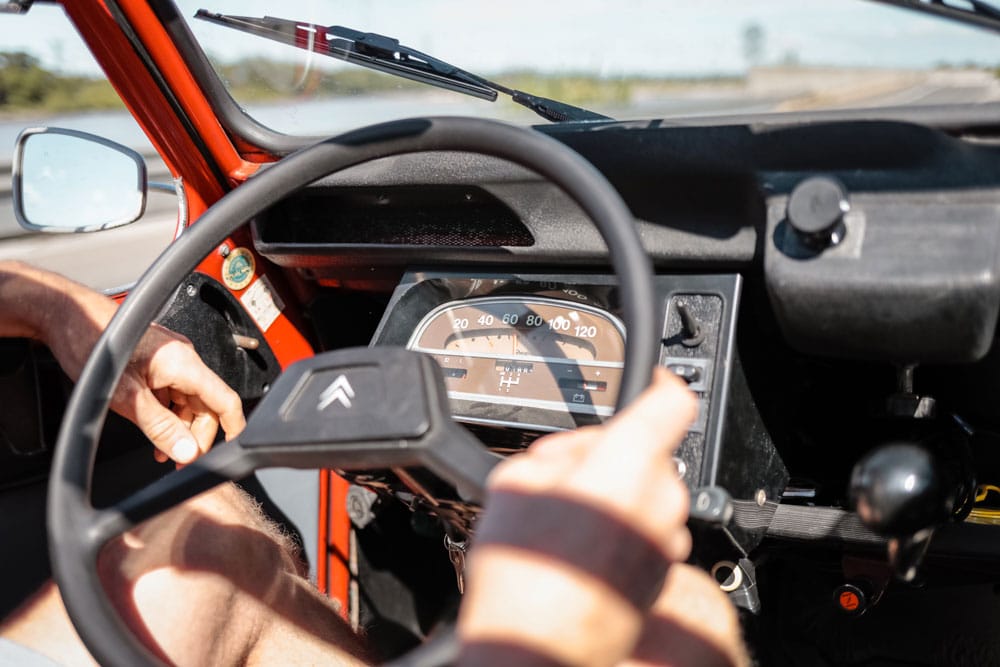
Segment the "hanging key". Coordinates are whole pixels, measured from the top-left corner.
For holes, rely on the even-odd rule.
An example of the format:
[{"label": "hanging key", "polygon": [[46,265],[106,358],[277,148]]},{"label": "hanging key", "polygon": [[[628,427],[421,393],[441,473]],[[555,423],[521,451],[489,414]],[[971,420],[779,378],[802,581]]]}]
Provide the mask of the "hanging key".
[{"label": "hanging key", "polygon": [[455,570],[457,587],[460,594],[464,594],[464,575],[466,555],[468,541],[455,541],[445,534],[444,541],[444,545]]}]

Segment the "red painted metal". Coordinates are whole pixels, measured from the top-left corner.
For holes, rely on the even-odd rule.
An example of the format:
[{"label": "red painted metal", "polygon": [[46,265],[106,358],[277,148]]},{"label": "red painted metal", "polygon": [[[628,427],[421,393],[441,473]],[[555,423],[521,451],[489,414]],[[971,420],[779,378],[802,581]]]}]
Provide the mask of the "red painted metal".
[{"label": "red painted metal", "polygon": [[329,542],[329,489],[330,483],[328,471],[320,471],[319,480],[319,502],[317,539],[319,544],[317,565],[317,586],[321,592],[329,595],[328,568],[327,558],[323,556],[327,550],[326,546]]},{"label": "red painted metal", "polygon": [[167,32],[144,0],[118,0],[122,11],[152,58],[161,74],[167,82],[211,154],[208,158],[212,159],[234,183],[242,182],[258,168],[258,164],[245,161],[236,150],[232,142],[220,124],[203,92],[194,79]]},{"label": "red painted metal", "polygon": [[[273,159],[252,147],[240,146],[254,152],[254,162],[244,159],[220,125],[207,100],[163,27],[143,0],[120,0],[119,6],[165,80],[173,91],[207,151],[203,152],[192,138],[117,24],[102,0],[73,0],[64,2],[64,8],[113,85],[174,176],[182,178],[186,191],[190,220],[194,221],[231,186],[240,184],[258,168],[258,161]],[[345,507],[347,484],[341,478],[323,471],[320,479],[327,479],[321,512],[325,519],[319,530],[325,533],[317,560],[326,567],[326,590],[331,597],[339,599],[346,613],[349,574],[346,559],[339,557],[348,553],[350,526]],[[282,367],[313,354],[313,349],[297,324],[301,324],[287,285],[279,270],[268,271],[268,278],[288,307],[264,334]],[[215,278],[221,277],[223,256],[214,252],[200,264],[198,270]],[[242,246],[252,250],[248,231],[243,230],[224,242],[231,248]],[[212,165],[226,175],[230,183],[219,184]],[[255,256],[258,278],[266,264],[259,256]]]},{"label": "red painted metal", "polygon": [[[328,517],[329,537],[326,545],[328,565],[328,591],[336,592],[329,595],[342,601],[342,616],[346,619],[349,615],[349,584],[352,577],[349,558],[351,525],[347,511],[347,496],[349,483],[333,471],[327,471],[330,481],[329,497],[328,501],[329,513]],[[343,596],[340,595],[340,590],[344,592]]]},{"label": "red painted metal", "polygon": [[207,161],[190,137],[180,120],[169,111],[169,104],[101,0],[74,0],[64,4],[64,9],[113,85],[174,176],[181,176],[184,180],[188,198],[189,217],[193,220],[225,192],[217,181]]}]

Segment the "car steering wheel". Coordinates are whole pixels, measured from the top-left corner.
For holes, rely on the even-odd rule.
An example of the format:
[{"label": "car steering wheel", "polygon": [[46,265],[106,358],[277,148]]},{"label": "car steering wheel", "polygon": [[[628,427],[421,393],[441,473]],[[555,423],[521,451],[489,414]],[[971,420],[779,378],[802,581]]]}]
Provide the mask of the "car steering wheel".
[{"label": "car steering wheel", "polygon": [[[496,457],[447,416],[447,398],[440,372],[429,357],[405,350],[358,348],[321,354],[291,366],[281,375],[249,419],[246,430],[236,439],[218,445],[193,463],[167,475],[110,508],[94,509],[90,494],[98,441],[112,394],[138,342],[176,288],[219,243],[249,219],[294,192],[328,174],[378,158],[427,151],[469,152],[505,159],[536,172],[564,190],[592,220],[604,238],[619,282],[626,330],[625,365],[617,407],[635,398],[649,383],[658,348],[651,263],[643,249],[627,206],[601,173],[574,151],[537,131],[481,119],[437,118],[396,121],[368,127],[320,142],[266,168],[214,204],[191,229],[172,243],[140,279],[94,348],[71,397],[59,435],[48,488],[47,528],[53,572],[71,619],[83,641],[100,665],[129,667],[160,661],[133,636],[106,596],[98,576],[97,559],[102,546],[134,525],[226,480],[242,479],[257,468],[276,466],[350,469],[424,465],[454,485],[464,498],[481,500],[483,482]],[[296,416],[318,410],[295,410],[293,396],[328,387],[329,378],[361,370],[360,383],[378,387],[380,413],[387,420],[337,418],[334,431],[329,420]],[[407,396],[392,394],[406,383]]]}]

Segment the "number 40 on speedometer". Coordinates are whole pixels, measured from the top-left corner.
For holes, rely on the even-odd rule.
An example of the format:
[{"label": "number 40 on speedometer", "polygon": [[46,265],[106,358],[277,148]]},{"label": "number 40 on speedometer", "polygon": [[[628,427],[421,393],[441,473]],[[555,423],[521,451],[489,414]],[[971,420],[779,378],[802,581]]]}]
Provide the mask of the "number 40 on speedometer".
[{"label": "number 40 on speedometer", "polygon": [[491,297],[446,303],[422,318],[407,347],[431,354],[443,368],[451,398],[456,399],[607,416],[611,414],[617,395],[622,371],[624,350],[624,330],[620,321],[611,314],[593,307],[534,297]]}]

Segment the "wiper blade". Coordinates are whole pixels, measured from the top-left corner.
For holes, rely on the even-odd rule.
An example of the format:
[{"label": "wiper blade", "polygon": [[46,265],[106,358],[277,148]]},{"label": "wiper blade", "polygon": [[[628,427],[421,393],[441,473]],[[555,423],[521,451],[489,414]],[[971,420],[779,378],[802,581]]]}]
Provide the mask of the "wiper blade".
[{"label": "wiper blade", "polygon": [[199,9],[194,17],[303,49],[420,82],[426,83],[492,101],[497,98],[497,91],[461,75],[461,71],[443,62],[402,46],[395,40],[378,35],[363,33],[339,26],[323,26],[271,17],[258,18],[220,14]]},{"label": "wiper blade", "polygon": [[419,82],[466,94],[493,102],[502,93],[510,96],[513,101],[532,110],[548,120],[555,122],[579,120],[611,120],[609,117],[572,105],[503,86],[400,43],[397,39],[374,33],[364,32],[342,26],[325,26],[266,16],[261,18],[221,14],[199,9],[194,17],[299,48]]},{"label": "wiper blade", "polygon": [[982,0],[962,0],[958,3],[951,0],[873,0],[873,1],[931,14],[994,31],[1000,32],[1000,8]]}]

